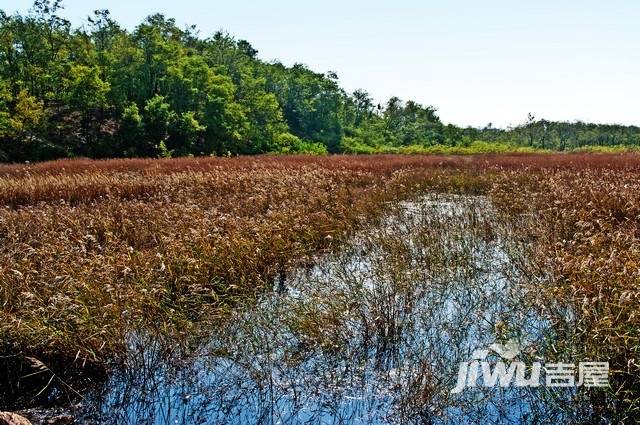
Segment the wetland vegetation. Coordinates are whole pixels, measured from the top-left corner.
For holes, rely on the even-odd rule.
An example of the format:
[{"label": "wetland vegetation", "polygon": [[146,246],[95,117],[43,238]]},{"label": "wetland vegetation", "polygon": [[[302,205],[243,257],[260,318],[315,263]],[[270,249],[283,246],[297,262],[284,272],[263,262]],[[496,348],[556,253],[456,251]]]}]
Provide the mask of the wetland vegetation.
[{"label": "wetland vegetation", "polygon": [[[64,161],[0,167],[1,279],[2,409],[20,409],[62,406],[84,421],[123,423],[321,422],[377,422],[554,423],[633,422],[638,410],[638,236],[640,159],[634,154],[475,155],[471,156],[276,156],[157,160]],[[610,361],[610,388],[476,388],[458,396],[451,394],[459,361],[491,342],[519,340],[524,361]]]},{"label": "wetland vegetation", "polygon": [[[640,417],[640,126],[552,121],[529,115],[524,123],[506,128],[460,126],[443,122],[434,106],[394,97],[380,102],[364,90],[345,91],[335,72],[319,73],[302,64],[263,60],[251,43],[221,31],[202,37],[195,26],[180,28],[173,19],[157,13],[126,29],[106,10],[98,10],[78,28],[63,17],[61,0],[37,0],[28,12],[0,15],[0,425],[16,411],[37,423],[190,424],[345,424],[442,423],[549,424],[636,423]],[[564,387],[548,385],[556,367],[571,381]],[[539,95],[547,103],[566,95],[565,89]],[[573,98],[606,91],[594,83]],[[499,80],[491,70],[473,63],[468,68]],[[609,368],[600,382],[583,370],[600,371]],[[492,87],[481,98],[483,108]]]}]

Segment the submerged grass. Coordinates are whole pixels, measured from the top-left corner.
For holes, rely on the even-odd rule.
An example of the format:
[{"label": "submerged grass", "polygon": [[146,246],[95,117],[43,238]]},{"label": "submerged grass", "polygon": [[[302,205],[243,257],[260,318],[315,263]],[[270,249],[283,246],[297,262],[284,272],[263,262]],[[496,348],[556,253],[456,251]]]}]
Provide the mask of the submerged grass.
[{"label": "submerged grass", "polygon": [[[16,379],[33,371],[34,360],[43,364],[60,379],[83,370],[101,370],[123,351],[127,332],[142,327],[187,333],[196,321],[223,322],[236,301],[252,297],[306,257],[336,244],[354,229],[369,225],[393,202],[427,191],[489,195],[502,219],[536,224],[520,226],[521,239],[531,246],[532,263],[551,272],[547,281],[534,283],[551,300],[576,305],[579,344],[584,358],[609,359],[616,372],[614,387],[629,412],[636,412],[639,396],[640,256],[640,157],[634,154],[516,154],[465,156],[382,155],[367,157],[332,156],[328,157],[280,156],[163,160],[61,161],[32,165],[0,165],[0,342],[6,366],[1,378],[0,408],[25,392],[16,386]],[[330,317],[307,317],[308,323],[330,322]],[[331,345],[326,335],[311,336]]]}]

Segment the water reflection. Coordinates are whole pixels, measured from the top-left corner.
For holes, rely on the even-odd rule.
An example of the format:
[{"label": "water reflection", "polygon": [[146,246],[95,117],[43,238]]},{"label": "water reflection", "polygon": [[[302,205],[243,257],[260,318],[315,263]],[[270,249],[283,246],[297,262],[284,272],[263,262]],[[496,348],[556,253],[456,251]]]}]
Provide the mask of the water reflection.
[{"label": "water reflection", "polygon": [[250,307],[238,309],[229,324],[189,350],[172,349],[172,343],[140,334],[132,335],[128,367],[113,375],[103,388],[86,397],[83,423],[153,424],[185,423],[200,424],[258,424],[530,423],[575,422],[588,413],[571,390],[552,391],[547,388],[475,388],[453,395],[459,363],[470,359],[474,350],[511,337],[528,349],[520,356],[525,361],[542,357],[554,336],[549,320],[541,315],[531,283],[535,276],[523,274],[526,252],[507,224],[499,221],[485,198],[441,195],[395,205],[383,224],[358,235],[340,252],[323,258],[315,267],[295,271],[281,286]]}]

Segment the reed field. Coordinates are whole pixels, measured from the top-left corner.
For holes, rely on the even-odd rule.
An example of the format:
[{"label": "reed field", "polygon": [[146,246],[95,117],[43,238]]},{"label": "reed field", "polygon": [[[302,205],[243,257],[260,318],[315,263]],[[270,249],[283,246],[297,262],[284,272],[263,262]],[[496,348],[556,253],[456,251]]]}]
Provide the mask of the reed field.
[{"label": "reed field", "polygon": [[[490,201],[492,221],[510,226],[509,237],[520,252],[511,259],[519,268],[518,276],[535,295],[535,307],[548,314],[561,337],[551,345],[559,351],[570,344],[575,358],[611,362],[611,388],[590,400],[598,416],[631,423],[640,413],[640,313],[640,156],[634,153],[521,154],[460,156],[415,155],[329,156],[266,156],[227,158],[144,160],[64,160],[28,165],[2,165],[0,174],[0,410],[38,406],[50,402],[54,387],[57,401],[79,398],[88,382],[99,382],[124,360],[131,334],[142,330],[188,344],[183,336],[228,325],[239,305],[250,305],[292,273],[340,249],[356,233],[379,225],[393,206],[430,194],[481,196]],[[297,312],[296,326],[308,346],[331,347],[346,318],[318,302],[318,308]],[[421,262],[446,271],[455,261],[430,245],[440,232],[452,232],[452,224],[433,220],[424,234]],[[408,287],[403,286],[384,297],[392,306],[373,301],[368,308],[399,313],[393,300]],[[486,238],[500,238],[497,229],[473,218],[474,231]],[[399,237],[384,245],[389,258],[408,254]],[[557,304],[569,306],[573,314],[569,322],[553,315]],[[383,312],[368,324],[372,330],[385,328]]]}]

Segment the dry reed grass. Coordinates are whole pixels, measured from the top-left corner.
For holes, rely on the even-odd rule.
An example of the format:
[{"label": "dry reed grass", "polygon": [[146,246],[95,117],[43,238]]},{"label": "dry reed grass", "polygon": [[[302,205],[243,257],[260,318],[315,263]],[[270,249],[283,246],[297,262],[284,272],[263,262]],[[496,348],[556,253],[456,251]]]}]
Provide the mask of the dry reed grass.
[{"label": "dry reed grass", "polygon": [[632,405],[638,393],[640,313],[640,157],[634,154],[605,155],[593,154],[510,155],[430,156],[307,157],[303,156],[158,160],[62,161],[31,165],[0,165],[0,338],[4,355],[38,358],[53,368],[77,369],[88,364],[103,366],[121,350],[128,330],[141,325],[186,332],[196,319],[220,321],[237,298],[253,295],[302,258],[331,245],[351,229],[375,219],[388,203],[425,190],[489,194],[499,209],[512,219],[521,214],[536,214],[539,227],[522,231],[537,242],[540,265],[552,269],[554,278],[544,288],[550,296],[578,305],[580,336],[587,358],[609,358],[619,375],[617,390],[627,391]]}]

